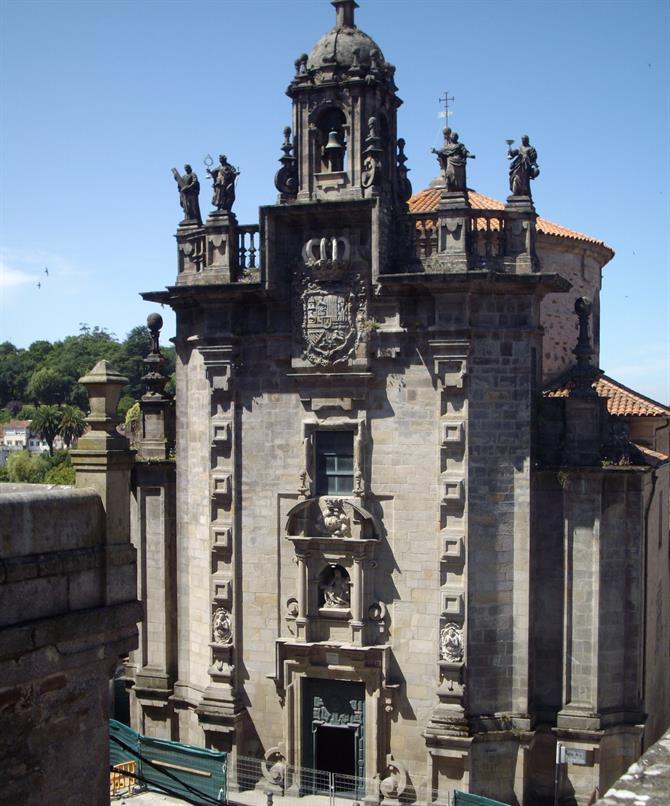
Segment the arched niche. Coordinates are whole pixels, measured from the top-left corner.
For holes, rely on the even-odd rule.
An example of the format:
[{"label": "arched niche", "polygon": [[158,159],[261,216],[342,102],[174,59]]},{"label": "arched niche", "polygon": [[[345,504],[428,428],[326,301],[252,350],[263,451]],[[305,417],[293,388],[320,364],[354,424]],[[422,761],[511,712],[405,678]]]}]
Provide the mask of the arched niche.
[{"label": "arched niche", "polygon": [[315,111],[312,121],[314,136],[314,173],[337,173],[346,171],[346,166],[348,122],[345,112],[336,104],[329,104],[321,107]]}]

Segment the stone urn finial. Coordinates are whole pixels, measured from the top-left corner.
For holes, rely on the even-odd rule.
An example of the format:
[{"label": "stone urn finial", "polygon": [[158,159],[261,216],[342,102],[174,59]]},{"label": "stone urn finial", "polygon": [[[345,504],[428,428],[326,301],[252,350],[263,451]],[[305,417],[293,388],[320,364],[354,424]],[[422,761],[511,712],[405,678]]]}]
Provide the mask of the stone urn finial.
[{"label": "stone urn finial", "polygon": [[103,359],[86,375],[80,378],[78,382],[86,387],[89,399],[90,413],[86,420],[91,429],[78,443],[79,450],[98,450],[105,451],[117,449],[127,450],[127,440],[116,431],[116,427],[120,420],[116,412],[122,388],[128,383],[128,379],[115,370],[108,361]]}]

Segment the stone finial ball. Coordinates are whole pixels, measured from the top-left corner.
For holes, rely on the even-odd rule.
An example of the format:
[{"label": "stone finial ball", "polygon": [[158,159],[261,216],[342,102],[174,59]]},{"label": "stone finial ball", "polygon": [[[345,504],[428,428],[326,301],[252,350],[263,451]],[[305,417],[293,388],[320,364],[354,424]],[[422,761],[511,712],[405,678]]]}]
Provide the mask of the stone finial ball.
[{"label": "stone finial ball", "polygon": [[586,297],[580,297],[575,300],[574,310],[578,316],[589,316],[592,310],[592,303],[590,299]]},{"label": "stone finial ball", "polygon": [[163,319],[159,313],[154,312],[148,315],[147,320],[147,326],[151,332],[159,331],[163,325]]}]

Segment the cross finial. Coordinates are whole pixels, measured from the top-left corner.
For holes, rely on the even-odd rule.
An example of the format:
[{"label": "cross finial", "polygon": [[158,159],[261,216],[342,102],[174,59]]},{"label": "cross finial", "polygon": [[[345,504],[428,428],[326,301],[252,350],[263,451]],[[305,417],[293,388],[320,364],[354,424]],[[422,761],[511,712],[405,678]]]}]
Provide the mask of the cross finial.
[{"label": "cross finial", "polygon": [[449,102],[455,100],[454,96],[449,96],[448,91],[445,91],[444,96],[439,99],[439,103],[444,104],[444,112],[440,112],[440,116],[444,116],[445,120],[445,125],[448,126],[449,124]]},{"label": "cross finial", "polygon": [[355,27],[354,18],[354,10],[358,7],[358,3],[353,0],[331,0],[332,5],[336,8],[336,29],[340,30],[345,27]]}]

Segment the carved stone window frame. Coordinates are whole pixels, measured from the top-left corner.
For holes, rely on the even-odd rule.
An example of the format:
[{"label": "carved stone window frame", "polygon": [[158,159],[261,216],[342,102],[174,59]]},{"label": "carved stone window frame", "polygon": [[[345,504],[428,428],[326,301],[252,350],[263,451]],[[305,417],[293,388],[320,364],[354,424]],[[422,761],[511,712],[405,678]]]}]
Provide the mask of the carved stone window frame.
[{"label": "carved stone window frame", "polygon": [[[362,499],[368,487],[368,481],[366,447],[367,426],[365,418],[354,419],[345,417],[331,417],[312,420],[304,420],[302,424],[302,436],[304,449],[303,468],[301,475],[301,485],[298,491],[305,497],[316,496],[316,469],[317,465],[316,446],[316,433],[320,431],[349,432],[353,433],[353,490],[351,495],[337,496],[344,498]],[[318,497],[332,497],[330,495]]]}]

